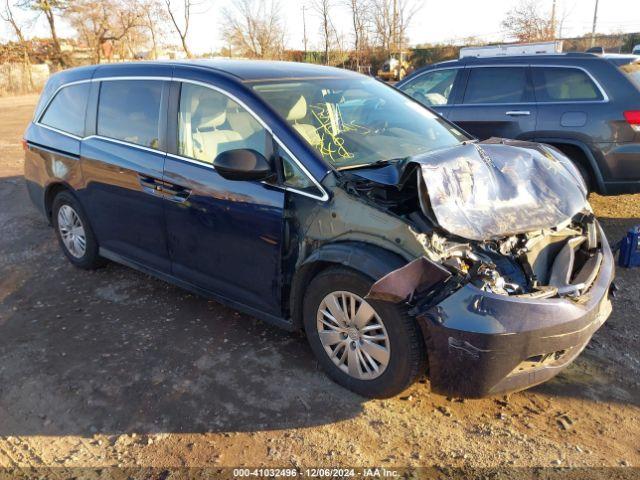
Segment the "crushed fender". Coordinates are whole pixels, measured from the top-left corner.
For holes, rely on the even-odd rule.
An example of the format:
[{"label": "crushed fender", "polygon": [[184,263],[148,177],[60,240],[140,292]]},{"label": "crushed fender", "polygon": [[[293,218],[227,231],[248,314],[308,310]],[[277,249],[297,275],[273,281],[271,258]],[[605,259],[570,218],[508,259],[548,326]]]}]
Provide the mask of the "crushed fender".
[{"label": "crushed fender", "polygon": [[451,273],[441,266],[424,257],[419,257],[406,265],[389,273],[373,284],[366,298],[397,303],[413,299],[414,293],[419,293],[424,292],[430,289],[451,277]]}]

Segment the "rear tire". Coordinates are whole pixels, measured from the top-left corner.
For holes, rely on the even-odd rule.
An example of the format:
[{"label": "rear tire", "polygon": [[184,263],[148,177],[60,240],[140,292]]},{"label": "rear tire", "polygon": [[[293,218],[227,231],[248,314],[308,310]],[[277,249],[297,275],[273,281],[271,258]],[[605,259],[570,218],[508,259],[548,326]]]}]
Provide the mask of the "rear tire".
[{"label": "rear tire", "polygon": [[85,213],[77,199],[69,191],[62,191],[55,196],[52,207],[52,222],[60,245],[65,255],[74,266],[89,270],[99,268],[105,264],[105,259],[99,256],[99,248],[96,238]]},{"label": "rear tire", "polygon": [[[342,386],[366,397],[385,398],[397,395],[411,385],[426,369],[426,352],[422,333],[415,320],[408,315],[405,308],[391,303],[363,299],[373,283],[372,279],[356,271],[342,267],[332,267],[323,271],[314,278],[307,289],[304,300],[304,327],[310,345],[318,361],[329,377]],[[329,320],[340,315],[326,315],[338,312],[341,305],[344,323]],[[371,313],[370,320],[362,320],[370,315],[357,315],[364,305],[364,312]],[[332,298],[336,300],[330,313],[328,305]],[[338,365],[341,357],[343,363]]]}]

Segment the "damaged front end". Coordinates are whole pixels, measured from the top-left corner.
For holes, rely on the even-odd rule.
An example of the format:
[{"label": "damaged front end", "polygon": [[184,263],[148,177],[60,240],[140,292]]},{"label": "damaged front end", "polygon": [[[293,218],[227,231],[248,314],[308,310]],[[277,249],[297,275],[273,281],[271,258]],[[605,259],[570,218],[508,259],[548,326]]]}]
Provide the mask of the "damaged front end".
[{"label": "damaged front end", "polygon": [[478,397],[526,388],[549,379],[576,358],[612,310],[608,295],[614,272],[612,255],[606,239],[586,200],[586,190],[577,170],[566,157],[551,147],[525,142],[491,139],[480,143],[472,142],[431,154],[345,175],[344,189],[404,219],[423,250],[422,256],[385,276],[374,284],[368,296],[375,300],[408,304],[423,330],[428,349],[430,378],[433,390],[442,394]]}]

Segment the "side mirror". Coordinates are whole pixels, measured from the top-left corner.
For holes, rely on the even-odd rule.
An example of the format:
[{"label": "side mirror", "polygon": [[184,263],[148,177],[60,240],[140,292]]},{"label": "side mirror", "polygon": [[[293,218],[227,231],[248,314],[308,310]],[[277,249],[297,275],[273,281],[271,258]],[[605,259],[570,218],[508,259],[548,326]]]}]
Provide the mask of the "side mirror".
[{"label": "side mirror", "polygon": [[214,159],[213,164],[216,171],[224,178],[230,180],[236,180],[255,181],[264,180],[272,176],[274,173],[268,160],[260,153],[251,149],[233,149],[221,153]]}]

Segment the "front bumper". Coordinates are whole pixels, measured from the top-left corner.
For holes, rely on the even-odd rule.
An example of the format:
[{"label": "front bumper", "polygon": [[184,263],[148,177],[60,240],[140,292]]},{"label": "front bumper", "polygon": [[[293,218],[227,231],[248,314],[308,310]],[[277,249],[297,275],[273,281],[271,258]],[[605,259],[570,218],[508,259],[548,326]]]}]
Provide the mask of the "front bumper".
[{"label": "front bumper", "polygon": [[614,258],[605,237],[601,231],[603,260],[597,277],[589,290],[576,300],[564,298],[542,299],[527,299],[484,292],[469,283],[444,300],[417,317],[425,337],[429,359],[429,375],[433,391],[444,395],[474,398],[490,396],[523,389],[542,383],[556,375],[576,358],[588,343],[593,334],[604,322],[611,312],[609,292],[614,275]]}]

